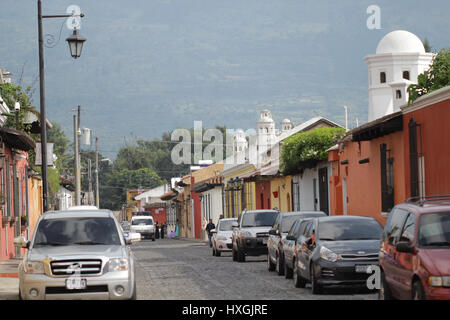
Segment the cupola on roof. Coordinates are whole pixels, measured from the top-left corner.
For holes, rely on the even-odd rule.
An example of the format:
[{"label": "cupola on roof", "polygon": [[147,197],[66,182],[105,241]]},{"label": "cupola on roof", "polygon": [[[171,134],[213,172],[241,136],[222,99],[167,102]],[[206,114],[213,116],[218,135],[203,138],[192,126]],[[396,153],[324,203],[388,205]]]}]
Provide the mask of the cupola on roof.
[{"label": "cupola on roof", "polygon": [[414,34],[404,30],[397,30],[389,33],[382,38],[379,43],[376,50],[376,54],[391,53],[426,53],[422,41]]}]

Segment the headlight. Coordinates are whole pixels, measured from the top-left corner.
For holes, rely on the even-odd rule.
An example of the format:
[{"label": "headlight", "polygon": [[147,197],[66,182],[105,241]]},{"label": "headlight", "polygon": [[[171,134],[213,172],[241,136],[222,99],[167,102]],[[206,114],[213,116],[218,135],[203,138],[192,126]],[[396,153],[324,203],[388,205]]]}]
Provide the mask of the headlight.
[{"label": "headlight", "polygon": [[26,261],[24,264],[24,270],[26,273],[43,274],[44,272],[44,266],[42,262],[38,261]]},{"label": "headlight", "polygon": [[243,231],[240,233],[240,237],[243,238],[250,237],[254,237],[252,233],[249,231]]},{"label": "headlight", "polygon": [[335,262],[339,259],[339,255],[338,255],[329,249],[325,247],[321,247],[320,252],[320,257],[326,261]]},{"label": "headlight", "polygon": [[450,277],[448,276],[443,277],[437,276],[430,276],[428,279],[428,283],[430,286],[439,287],[450,287]]},{"label": "headlight", "polygon": [[120,271],[124,271],[128,270],[128,266],[129,264],[128,259],[118,258],[112,258],[114,259],[110,259],[108,263],[108,271],[111,272]]}]

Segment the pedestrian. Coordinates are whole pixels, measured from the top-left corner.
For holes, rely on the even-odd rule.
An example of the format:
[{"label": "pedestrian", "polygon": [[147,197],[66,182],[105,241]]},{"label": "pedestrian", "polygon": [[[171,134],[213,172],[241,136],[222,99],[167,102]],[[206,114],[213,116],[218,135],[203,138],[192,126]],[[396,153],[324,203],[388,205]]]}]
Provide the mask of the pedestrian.
[{"label": "pedestrian", "polygon": [[206,230],[208,234],[209,244],[210,247],[212,247],[212,235],[211,230],[215,229],[215,226],[213,222],[212,223],[212,219],[209,219],[209,222],[206,227]]},{"label": "pedestrian", "polygon": [[165,226],[164,222],[161,226],[161,239],[164,239],[165,229],[166,224]]},{"label": "pedestrian", "polygon": [[156,222],[155,225],[155,238],[158,239],[159,239],[160,233],[159,234],[159,229],[158,222]]}]

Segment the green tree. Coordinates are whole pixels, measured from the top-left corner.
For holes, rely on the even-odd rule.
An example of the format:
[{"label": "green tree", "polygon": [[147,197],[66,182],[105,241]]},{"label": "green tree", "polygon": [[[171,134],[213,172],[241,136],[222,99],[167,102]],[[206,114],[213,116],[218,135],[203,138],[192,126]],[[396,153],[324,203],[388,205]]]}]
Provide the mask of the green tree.
[{"label": "green tree", "polygon": [[413,84],[408,87],[409,99],[409,104],[410,104],[420,97],[434,91],[447,86],[450,84],[450,49],[446,48],[441,50],[433,59],[432,63],[429,69],[423,73],[418,76],[418,84]]},{"label": "green tree", "polygon": [[283,141],[281,149],[280,170],[284,175],[293,174],[300,172],[304,169],[313,167],[318,163],[316,162],[327,160],[328,154],[326,150],[333,146],[345,133],[345,129],[338,127],[324,127],[298,133],[288,138]]}]

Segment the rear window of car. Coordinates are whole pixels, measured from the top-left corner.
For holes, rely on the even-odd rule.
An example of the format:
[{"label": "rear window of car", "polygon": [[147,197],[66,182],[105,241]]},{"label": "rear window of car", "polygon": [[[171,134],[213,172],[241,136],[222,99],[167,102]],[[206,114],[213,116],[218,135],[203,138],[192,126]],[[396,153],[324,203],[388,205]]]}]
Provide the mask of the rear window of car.
[{"label": "rear window of car", "polygon": [[219,231],[231,231],[232,229],[232,224],[236,221],[230,220],[224,220],[219,222]]},{"label": "rear window of car", "polygon": [[419,223],[419,247],[450,247],[450,212],[441,212],[439,213],[434,213],[424,214],[420,216]]},{"label": "rear window of car", "polygon": [[81,218],[49,219],[41,220],[37,228],[33,247],[50,246],[85,245],[121,245],[119,234],[116,224],[112,218],[88,218],[85,217]]},{"label": "rear window of car", "polygon": [[248,227],[273,226],[274,223],[279,213],[280,212],[267,211],[269,212],[247,212],[243,215],[242,222],[242,227]]},{"label": "rear window of car", "polygon": [[147,219],[133,219],[132,221],[132,225],[153,225],[153,219],[145,218]]},{"label": "rear window of car", "polygon": [[381,238],[382,228],[380,224],[374,219],[345,219],[340,221],[336,220],[328,221],[324,220],[319,222],[318,231],[319,240],[333,241],[354,240],[378,240]]}]

